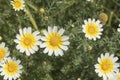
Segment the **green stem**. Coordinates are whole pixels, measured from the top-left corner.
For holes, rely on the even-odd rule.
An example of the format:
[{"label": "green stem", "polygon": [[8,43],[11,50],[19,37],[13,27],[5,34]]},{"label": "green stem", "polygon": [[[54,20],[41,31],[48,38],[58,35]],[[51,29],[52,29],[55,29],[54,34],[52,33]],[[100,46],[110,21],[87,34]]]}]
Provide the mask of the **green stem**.
[{"label": "green stem", "polygon": [[38,29],[38,27],[35,20],[34,19],[32,15],[29,10],[30,9],[25,9],[25,11],[28,16],[29,17],[32,24],[35,29]]},{"label": "green stem", "polygon": [[109,22],[108,20],[108,25],[106,26],[109,26],[110,28],[112,19],[114,13],[112,11],[110,14]]},{"label": "green stem", "polygon": [[27,5],[37,12],[38,11],[37,7],[36,7],[30,3],[27,3]]}]

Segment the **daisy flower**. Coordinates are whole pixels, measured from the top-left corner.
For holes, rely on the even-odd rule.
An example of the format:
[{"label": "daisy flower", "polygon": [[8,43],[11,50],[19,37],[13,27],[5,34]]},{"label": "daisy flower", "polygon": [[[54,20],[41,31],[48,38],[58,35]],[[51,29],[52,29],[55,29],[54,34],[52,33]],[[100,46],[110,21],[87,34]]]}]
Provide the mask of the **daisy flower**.
[{"label": "daisy flower", "polygon": [[5,47],[5,43],[3,41],[0,45],[0,62],[4,60],[5,58],[9,56],[9,52],[10,53],[7,47]]},{"label": "daisy flower", "polygon": [[119,28],[117,28],[117,31],[120,32],[120,23],[118,26]]},{"label": "daisy flower", "polygon": [[96,74],[97,72],[99,77],[103,77],[103,80],[106,80],[116,78],[114,76],[118,71],[119,73],[118,66],[119,68],[119,64],[115,62],[118,60],[118,57],[114,57],[113,53],[111,56],[109,53],[105,53],[105,55],[101,54],[101,57],[98,57],[98,64],[95,65],[96,70],[95,68],[95,70]]},{"label": "daisy flower", "polygon": [[102,27],[102,23],[101,25],[99,20],[95,21],[95,19],[91,20],[93,19],[88,19],[88,21],[86,20],[84,20],[84,23],[86,24],[82,25],[83,30],[81,30],[85,33],[85,37],[86,37],[91,40],[91,39],[96,40],[96,38],[100,39],[100,35],[102,35],[101,31],[102,32],[103,31]]},{"label": "daisy flower", "polygon": [[16,42],[17,44],[16,48],[21,52],[24,53],[25,52],[28,57],[30,54],[36,53],[34,52],[38,51],[38,45],[42,44],[41,43],[40,41],[40,37],[39,33],[41,32],[37,31],[36,31],[32,33],[32,31],[31,27],[29,27],[27,28],[19,29],[19,33],[21,34],[17,34],[16,37],[17,39],[14,40],[15,44]]},{"label": "daisy flower", "polygon": [[44,35],[46,36],[42,36],[41,39],[43,42],[40,47],[43,48],[45,48],[43,52],[46,53],[48,53],[49,57],[50,56],[54,53],[55,56],[59,56],[58,55],[62,56],[63,54],[63,50],[66,50],[64,51],[68,50],[68,47],[67,46],[71,43],[68,41],[69,37],[68,36],[64,36],[63,34],[65,30],[61,28],[59,31],[58,29],[55,25],[52,29],[52,27],[48,27],[48,31],[44,30]]},{"label": "daisy flower", "polygon": [[16,10],[15,11],[23,10],[25,6],[24,3],[25,3],[24,0],[13,0],[15,1],[11,1],[11,5],[14,7],[12,8]]},{"label": "daisy flower", "polygon": [[8,80],[6,79],[10,80],[14,79],[15,80],[20,77],[20,75],[22,72],[21,68],[22,69],[23,68],[21,64],[20,66],[21,61],[19,60],[14,59],[16,58],[11,58],[10,57],[6,58],[3,62],[0,63],[1,68],[0,66],[0,73],[1,71],[0,75],[3,76],[4,76],[4,80]]}]

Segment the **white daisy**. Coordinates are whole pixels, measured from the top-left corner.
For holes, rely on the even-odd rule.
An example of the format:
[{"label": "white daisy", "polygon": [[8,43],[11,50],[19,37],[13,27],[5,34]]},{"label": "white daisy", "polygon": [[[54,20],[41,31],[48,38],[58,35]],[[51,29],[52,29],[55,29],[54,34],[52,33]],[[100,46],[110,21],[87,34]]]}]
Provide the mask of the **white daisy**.
[{"label": "white daisy", "polygon": [[16,37],[17,39],[14,40],[17,44],[16,48],[19,50],[21,50],[19,51],[23,53],[23,52],[27,53],[25,54],[29,56],[29,55],[35,53],[37,50],[38,52],[38,45],[40,45],[41,44],[40,39],[41,36],[39,34],[41,33],[38,31],[36,31],[32,33],[32,31],[31,27],[27,27],[29,28],[19,29],[19,33],[21,34],[17,34]]},{"label": "white daisy", "polygon": [[120,32],[120,23],[118,26],[119,28],[117,28],[117,31]]},{"label": "white daisy", "polygon": [[22,72],[21,68],[22,69],[23,68],[21,64],[20,66],[21,61],[19,60],[14,59],[16,58],[11,58],[10,57],[6,58],[1,64],[0,62],[0,73],[1,71],[0,75],[3,76],[4,76],[4,80],[13,80],[14,79],[15,80],[20,77],[20,75]]},{"label": "white daisy", "polygon": [[102,23],[101,25],[99,20],[95,21],[95,19],[93,19],[93,20],[89,18],[87,22],[87,20],[84,20],[84,23],[86,24],[82,25],[83,31],[85,33],[85,37],[86,37],[91,40],[91,39],[96,40],[96,38],[100,39],[100,35],[102,35],[101,31],[102,32],[103,31],[102,27]]},{"label": "white daisy", "polygon": [[54,55],[57,56],[59,55],[62,56],[63,54],[63,50],[66,50],[64,51],[68,50],[68,47],[67,46],[71,43],[68,41],[69,37],[68,36],[64,36],[63,34],[65,30],[63,29],[58,30],[58,29],[55,25],[52,29],[52,27],[48,27],[48,31],[44,30],[44,35],[46,36],[42,36],[41,39],[43,42],[41,45],[41,48],[45,48],[43,52],[45,53],[49,53],[47,54],[51,56],[54,52]]},{"label": "white daisy", "polygon": [[24,2],[25,4],[24,0],[13,0],[15,1],[11,1],[11,5],[14,7],[12,8],[16,10],[15,11],[23,10],[25,6]]},{"label": "white daisy", "polygon": [[0,45],[0,62],[4,60],[5,58],[9,56],[9,52],[10,53],[7,47],[5,47],[5,43],[3,41]]},{"label": "white daisy", "polygon": [[113,53],[111,56],[109,53],[105,53],[105,55],[101,54],[101,57],[98,57],[98,64],[95,65],[96,70],[95,68],[95,70],[96,74],[97,72],[99,77],[103,77],[103,80],[113,79],[114,78],[115,80],[115,76],[114,76],[118,71],[119,73],[119,68],[118,70],[119,64],[115,62],[118,60],[118,57],[114,57]]}]

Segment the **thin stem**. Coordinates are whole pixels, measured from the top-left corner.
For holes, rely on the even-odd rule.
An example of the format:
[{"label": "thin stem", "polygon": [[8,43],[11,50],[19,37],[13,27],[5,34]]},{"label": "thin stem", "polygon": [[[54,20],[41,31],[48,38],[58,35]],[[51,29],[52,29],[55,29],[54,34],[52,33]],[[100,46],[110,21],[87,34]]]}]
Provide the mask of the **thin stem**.
[{"label": "thin stem", "polygon": [[110,15],[109,22],[108,20],[108,25],[106,26],[111,26],[111,23],[114,12],[111,12]]},{"label": "thin stem", "polygon": [[37,12],[38,11],[37,7],[36,7],[30,3],[27,3],[27,5]]},{"label": "thin stem", "polygon": [[25,10],[25,11],[28,16],[29,17],[32,24],[35,29],[38,29],[38,27],[35,20],[34,19],[28,8],[26,9]]}]

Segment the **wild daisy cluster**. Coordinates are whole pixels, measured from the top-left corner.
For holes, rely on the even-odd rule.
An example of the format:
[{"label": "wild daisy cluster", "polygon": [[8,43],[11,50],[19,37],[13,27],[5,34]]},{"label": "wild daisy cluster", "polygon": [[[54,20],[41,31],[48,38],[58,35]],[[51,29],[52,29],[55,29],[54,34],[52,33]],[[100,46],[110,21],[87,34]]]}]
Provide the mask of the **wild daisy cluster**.
[{"label": "wild daisy cluster", "polygon": [[[70,44],[68,36],[63,35],[65,31],[63,28],[59,29],[58,28],[57,26],[53,26],[53,27],[48,26],[48,29],[46,30],[42,30],[43,35],[41,36],[39,31],[36,31],[32,32],[32,28],[30,27],[25,28],[21,29],[19,29],[19,34],[16,35],[16,39],[14,39],[14,42],[17,44],[16,49],[20,51],[22,53],[26,53],[27,56],[29,56],[32,54],[36,53],[39,49],[39,47],[42,48],[44,48],[43,53],[48,53],[49,57],[50,56],[54,54],[56,56],[62,56],[64,52],[62,51],[67,51],[68,49],[68,45]],[[120,80],[120,73],[118,67],[120,67],[120,65],[116,62],[118,61],[118,57],[114,57],[114,55],[113,54],[105,53],[105,55],[103,54],[101,54],[100,58],[99,56],[97,62],[99,63],[95,64],[95,72],[98,73],[98,76],[103,78],[103,80]],[[22,65],[20,65],[20,60],[17,60],[14,58],[7,57],[9,56],[9,51],[7,47],[5,47],[5,43],[1,43],[0,46],[0,67],[1,65],[0,70],[1,74],[0,75],[4,76],[4,78],[5,80],[9,79],[10,80],[19,78],[20,74],[22,73],[21,68],[22,70]],[[93,19],[89,18],[88,20],[84,20],[84,24],[82,26],[82,30],[84,34],[85,32],[85,37],[89,39],[89,40],[93,40],[96,41],[96,40],[101,38],[102,33],[103,29],[102,27],[103,27],[102,23],[98,20]],[[11,4],[15,10],[16,11],[22,10],[25,8],[25,4],[24,0],[14,0],[10,2],[12,3]],[[105,17],[104,22],[106,22],[108,18],[105,14],[102,14],[100,20],[101,18],[103,22],[103,17],[104,19]],[[120,32],[120,28],[119,29],[118,27],[117,31]],[[91,2],[94,0],[86,0]],[[88,47],[90,48],[91,51],[92,49],[92,47]],[[120,26],[120,24],[119,23],[119,28]]]},{"label": "wild daisy cluster", "polygon": [[68,47],[67,46],[71,43],[67,40],[69,40],[69,37],[68,36],[64,36],[63,34],[65,30],[63,29],[58,30],[57,26],[53,26],[55,27],[48,27],[48,31],[46,30],[43,31],[44,36],[41,36],[39,31],[32,32],[32,31],[31,27],[20,29],[19,30],[19,34],[16,35],[16,39],[13,41],[17,44],[16,48],[22,53],[24,53],[25,52],[27,56],[29,56],[37,51],[38,51],[39,48],[37,47],[40,46],[41,48],[45,48],[43,52],[45,53],[49,53],[48,54],[50,57],[53,53],[56,56],[60,55],[61,57],[63,54],[63,49],[64,51],[68,50]]},{"label": "wild daisy cluster", "polygon": [[0,45],[0,75],[3,76],[4,76],[4,80],[10,80],[14,79],[15,80],[20,77],[20,75],[22,72],[22,65],[20,63],[22,62],[19,60],[17,60],[14,58],[9,57],[10,51],[9,53],[8,47],[6,47],[4,42],[3,41]]}]

